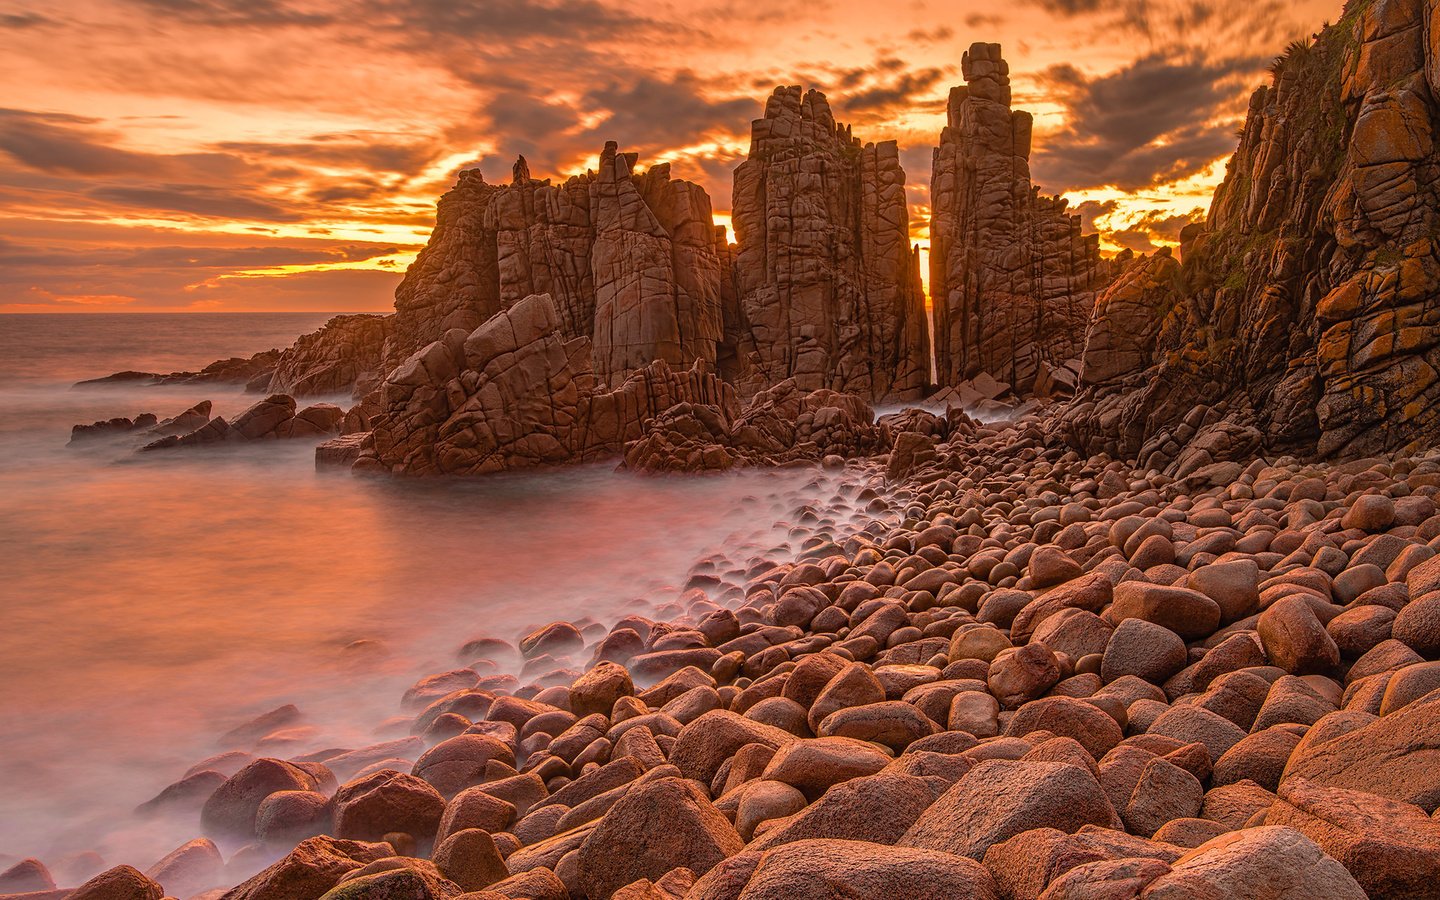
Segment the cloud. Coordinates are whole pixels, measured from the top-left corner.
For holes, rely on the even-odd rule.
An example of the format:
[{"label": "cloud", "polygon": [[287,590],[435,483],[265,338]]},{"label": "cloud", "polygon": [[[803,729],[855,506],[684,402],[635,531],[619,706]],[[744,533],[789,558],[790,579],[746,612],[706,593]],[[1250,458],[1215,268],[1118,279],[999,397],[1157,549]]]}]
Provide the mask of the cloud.
[{"label": "cloud", "polygon": [[1092,234],[1100,231],[1095,220],[1109,215],[1117,210],[1119,203],[1114,200],[1101,201],[1087,200],[1072,208],[1071,212],[1081,217],[1082,234]]},{"label": "cloud", "polygon": [[117,185],[94,187],[87,192],[91,197],[121,206],[156,211],[187,213],[210,218],[252,220],[274,222],[297,222],[305,218],[300,211],[251,196],[208,185],[186,184],[165,184],[152,186],[123,186]]},{"label": "cloud", "polygon": [[948,26],[938,26],[929,30],[921,28],[913,29],[905,35],[906,40],[912,43],[942,43],[954,38],[954,30]]},{"label": "cloud", "polygon": [[433,143],[418,140],[396,141],[394,135],[357,132],[353,133],[325,133],[314,135],[306,142],[222,142],[215,146],[226,152],[252,158],[256,157],[288,163],[303,162],[316,165],[412,174],[418,171],[433,159],[437,152]]},{"label": "cloud", "polygon": [[85,175],[96,175],[131,172],[153,172],[156,168],[154,157],[113,147],[86,132],[98,120],[79,116],[0,108],[0,151],[22,164],[45,172],[64,172]]},{"label": "cloud", "polygon": [[1053,14],[1065,17],[1072,17],[1096,13],[1104,7],[1100,0],[1025,0],[1030,4],[1041,8]]},{"label": "cloud", "polygon": [[1153,210],[1146,213],[1138,220],[1136,228],[1142,229],[1155,238],[1170,242],[1179,242],[1182,230],[1193,223],[1204,222],[1208,216],[1203,208],[1194,208],[1187,212],[1179,213],[1172,213],[1167,210]]},{"label": "cloud", "polygon": [[48,18],[38,13],[30,12],[22,12],[20,13],[0,13],[0,29],[10,29],[17,30],[34,28],[57,24],[54,20]]},{"label": "cloud", "polygon": [[[397,254],[418,249],[387,244],[315,239],[274,240],[265,244],[236,242],[226,245],[161,243],[150,246],[118,246],[123,242],[161,241],[176,236],[153,228],[94,226],[83,244],[32,239],[0,241],[0,310],[65,309],[79,305],[114,306],[155,309],[220,308],[243,309],[387,309],[400,275],[399,266],[386,270],[385,262]],[[369,262],[361,268],[311,268],[296,271],[279,267],[311,267]],[[250,275],[268,270],[285,273],[281,275]],[[98,240],[108,240],[109,246],[96,246]]]},{"label": "cloud", "polygon": [[208,27],[230,27],[241,26],[276,27],[299,26],[313,27],[333,24],[335,17],[327,14],[297,11],[292,5],[276,0],[130,0],[140,6],[167,18]]},{"label": "cloud", "polygon": [[952,70],[943,68],[925,68],[900,73],[887,82],[876,84],[845,96],[841,102],[842,108],[848,111],[866,111],[889,110],[898,106],[912,107],[921,99],[934,100],[938,84],[950,74]]},{"label": "cloud", "polygon": [[580,150],[570,138],[581,126],[580,112],[568,102],[556,100],[544,100],[519,90],[497,90],[483,107],[483,113],[488,119],[499,154],[513,160],[516,155],[525,155],[535,163],[538,170],[552,170],[568,152]]},{"label": "cloud", "polygon": [[77,267],[82,266],[124,269],[199,270],[240,270],[361,261],[397,254],[402,249],[392,245],[366,245],[354,243],[336,246],[261,246],[219,247],[174,245],[136,248],[110,247],[67,248],[6,242],[0,245],[0,262],[8,268],[31,266]]},{"label": "cloud", "polygon": [[1065,125],[1059,132],[1038,137],[1032,167],[1038,180],[1050,189],[1071,190],[1105,187],[1134,191],[1192,176],[1235,148],[1234,131],[1244,109],[1245,86],[1266,60],[1250,57],[1215,60],[1190,49],[1174,48],[1151,53],[1112,73],[1092,78],[1067,63],[1053,66],[1041,74],[1041,82],[1065,108]]},{"label": "cloud", "polygon": [[455,40],[483,40],[503,45],[505,41],[554,38],[561,40],[604,40],[632,34],[638,31],[671,30],[677,27],[630,12],[628,8],[608,6],[595,0],[570,0],[562,3],[533,0],[391,0],[377,4],[375,11],[387,15],[410,31]]},{"label": "cloud", "polygon": [[692,72],[681,71],[666,79],[646,75],[626,81],[612,81],[585,94],[580,105],[591,112],[606,111],[605,120],[587,132],[590,136],[616,140],[628,146],[648,150],[699,143],[715,136],[732,136],[749,127],[750,121],[763,112],[759,100],[752,97],[710,99],[698,78]]},{"label": "cloud", "polygon": [[1125,229],[1108,233],[1106,236],[1110,242],[1123,248],[1132,250],[1138,253],[1148,253],[1159,248],[1156,244],[1152,242],[1151,237],[1148,233],[1137,229]]}]

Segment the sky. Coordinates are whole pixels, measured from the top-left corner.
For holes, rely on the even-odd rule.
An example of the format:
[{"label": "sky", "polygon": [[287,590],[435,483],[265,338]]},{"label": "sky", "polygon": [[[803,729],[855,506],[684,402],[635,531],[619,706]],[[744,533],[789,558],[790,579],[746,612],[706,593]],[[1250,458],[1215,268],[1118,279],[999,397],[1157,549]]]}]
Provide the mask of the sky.
[{"label": "sky", "polygon": [[507,181],[516,154],[526,154],[535,177],[562,177],[592,168],[607,139],[708,189],[719,223],[728,223],[732,171],[748,150],[750,125],[775,85],[800,84],[826,92],[837,116],[865,141],[898,140],[908,181],[912,238],[925,246],[930,162],[964,50],[974,41],[1000,42],[1011,67],[1016,106],[1035,113],[1033,180],[1048,193],[1064,193],[1108,253],[1174,244],[1183,225],[1202,217],[1236,140],[1250,91],[1266,81],[1273,56],[1341,14],[1341,0],[890,0],[674,0],[0,0],[0,312],[383,310],[433,224],[435,202],[461,169],[479,167],[491,181]]}]

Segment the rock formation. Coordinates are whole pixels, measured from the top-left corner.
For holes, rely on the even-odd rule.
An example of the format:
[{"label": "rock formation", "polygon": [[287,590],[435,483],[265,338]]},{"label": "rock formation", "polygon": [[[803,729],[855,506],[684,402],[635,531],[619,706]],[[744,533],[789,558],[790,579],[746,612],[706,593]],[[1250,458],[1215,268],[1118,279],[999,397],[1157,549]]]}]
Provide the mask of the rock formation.
[{"label": "rock formation", "polygon": [[257,353],[247,358],[237,357],[214,361],[198,372],[189,371],[166,373],[159,373],[128,370],[102,377],[78,382],[75,387],[92,387],[112,385],[135,385],[160,386],[211,384],[267,384],[282,353],[278,348]]},{"label": "rock formation", "polygon": [[[204,775],[201,827],[285,857],[224,895],[239,900],[453,900],[469,890],[476,900],[880,897],[1079,898],[1433,898],[1440,856],[1440,450],[1352,467],[1259,459],[1179,479],[1049,444],[1039,414],[989,426],[908,410],[879,423],[894,436],[888,475],[872,460],[820,475],[799,496],[839,489],[823,507],[799,506],[788,525],[792,554],[737,544],[697,560],[663,622],[632,612],[609,627],[556,621],[508,635],[481,633],[457,648],[462,667],[422,677],[397,700],[410,734],[348,749],[254,759],[275,737],[293,734],[299,710],[285,706],[230,729],[216,747],[245,766],[187,776],[160,796]],[[586,339],[564,340],[553,301],[532,295],[444,352],[516,361],[430,386],[441,394],[511,378],[532,346],[578,354]],[[669,407],[675,422],[736,413],[717,397]],[[796,389],[786,384],[764,406],[790,416]],[[171,867],[154,866],[152,898],[172,890]],[[822,390],[809,396],[824,409],[863,407]],[[37,860],[5,874],[35,880],[46,871]],[[865,510],[849,532],[835,522]]]},{"label": "rock formation", "polygon": [[1098,292],[1107,283],[1113,269],[1099,258],[1098,236],[1082,236],[1079,217],[1068,215],[1064,198],[1041,196],[1030,180],[1031,115],[1011,108],[1010,72],[997,44],[975,43],[961,60],[967,85],[952,89],[947,107],[948,123],[934,152],[931,187],[931,295],[933,304],[937,379],[940,385],[955,385],[986,372],[1023,394],[1032,392],[1038,376],[1082,355],[1084,333]]},{"label": "rock formation", "polygon": [[646,423],[644,435],[625,447],[625,466],[633,471],[682,472],[724,470],[740,464],[776,465],[793,461],[829,459],[832,465],[849,458],[879,453],[889,446],[886,429],[876,425],[874,409],[859,396],[822,389],[808,392],[801,389],[795,379],[788,379],[754,396],[738,414],[719,406],[679,403]]},{"label": "rock formation", "polygon": [[1248,438],[1214,438],[1206,457],[1239,458],[1257,446],[1329,457],[1360,456],[1418,446],[1440,426],[1440,176],[1440,154],[1433,139],[1440,121],[1440,24],[1433,1],[1379,0],[1349,4],[1344,18],[1311,41],[1297,42],[1275,65],[1273,82],[1254,93],[1240,141],[1201,233],[1191,235],[1178,276],[1185,287],[1170,300],[1148,304],[1164,311],[1151,357],[1157,365],[1137,372],[1131,362],[1104,362],[1087,381],[1096,385],[1066,417],[1066,432],[1078,446],[1133,458],[1161,469],[1178,465],[1173,451],[1194,440],[1200,421]]},{"label": "rock formation", "polygon": [[319,329],[301,336],[290,348],[264,351],[247,358],[233,358],[214,362],[199,372],[156,373],[129,371],[81,382],[76,386],[95,386],[115,384],[173,385],[214,384],[244,384],[250,393],[284,392],[293,396],[312,396],[322,394],[351,394],[362,396],[375,386],[383,372],[383,354],[393,317],[369,314],[335,316]]},{"label": "rock formation", "polygon": [[735,393],[699,360],[690,370],[675,371],[663,359],[637,370],[613,389],[597,376],[590,338],[565,336],[558,304],[547,294],[527,296],[468,334],[457,327],[418,351],[388,375],[381,389],[380,413],[372,419],[373,437],[367,440],[360,467],[407,474],[473,474],[619,455],[626,442],[640,438],[644,422],[682,401],[712,405],[732,413],[739,412]]},{"label": "rock formation", "polygon": [[1080,375],[1081,382],[1087,385],[1101,384],[1141,372],[1155,363],[1155,345],[1159,330],[1165,316],[1178,300],[1180,265],[1167,247],[1128,266],[1097,297],[1084,338]]},{"label": "rock formation", "polygon": [[714,364],[721,332],[721,264],[717,246],[725,243],[713,225],[709,197],[695,184],[670,178],[668,163],[635,175],[636,155],[619,153],[612,141],[601,154],[599,170],[556,184],[531,178],[523,156],[516,164],[511,185],[488,185],[477,170],[463,171],[456,186],[441,199],[431,239],[397,290],[395,322],[384,358],[390,370],[452,329],[470,332],[527,296],[542,293],[552,297],[563,339],[589,338],[597,376],[615,382],[658,359],[680,368],[699,360]]},{"label": "rock formation", "polygon": [[827,388],[872,399],[917,397],[929,381],[928,337],[917,255],[910,245],[904,175],[894,141],[863,145],[835,120],[824,94],[795,87],[779,87],[767,101],[764,118],[754,120],[749,158],[734,171],[733,216],[738,246],[735,255],[736,299],[727,309],[726,330],[734,347],[734,370],[725,372],[749,393],[792,377],[803,390]]},{"label": "rock formation", "polygon": [[346,393],[362,396],[374,387],[380,378],[385,343],[390,331],[392,317],[376,315],[341,315],[330,319],[321,329],[298,338],[293,346],[281,352],[272,375],[263,390],[297,396]]},{"label": "rock formation", "polygon": [[345,414],[341,407],[328,403],[318,403],[297,411],[297,403],[291,395],[276,394],[259,401],[228,422],[222,415],[209,419],[210,401],[204,401],[180,416],[160,423],[148,433],[164,435],[140,447],[143,452],[226,443],[232,444],[279,439],[324,437],[338,432]]}]

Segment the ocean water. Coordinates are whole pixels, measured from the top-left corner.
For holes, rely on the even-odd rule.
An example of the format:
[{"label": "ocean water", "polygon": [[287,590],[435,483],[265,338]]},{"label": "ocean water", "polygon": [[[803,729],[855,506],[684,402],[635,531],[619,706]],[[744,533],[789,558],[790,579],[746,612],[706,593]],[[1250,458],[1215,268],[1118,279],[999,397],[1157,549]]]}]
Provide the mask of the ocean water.
[{"label": "ocean water", "polygon": [[[216,736],[258,714],[293,701],[305,716],[291,751],[362,746],[394,735],[377,726],[399,713],[400,694],[421,675],[454,668],[459,645],[481,635],[513,640],[533,626],[560,619],[611,622],[674,601],[698,560],[714,559],[719,570],[794,552],[804,503],[831,507],[845,489],[840,475],[801,468],[694,478],[652,478],[616,472],[610,464],[465,481],[387,481],[314,470],[312,442],[138,455],[126,439],[66,447],[72,424],[149,411],[165,418],[205,398],[228,417],[257,399],[228,386],[71,388],[73,382],[122,370],[194,370],[215,359],[285,345],[327,317],[307,314],[110,315],[0,315],[0,806],[0,860],[32,855],[61,868],[66,854],[96,850],[109,866],[124,862],[143,868],[200,831],[195,816],[139,820],[130,811],[218,749]],[[382,642],[390,654],[358,668],[341,650],[361,638]]]}]

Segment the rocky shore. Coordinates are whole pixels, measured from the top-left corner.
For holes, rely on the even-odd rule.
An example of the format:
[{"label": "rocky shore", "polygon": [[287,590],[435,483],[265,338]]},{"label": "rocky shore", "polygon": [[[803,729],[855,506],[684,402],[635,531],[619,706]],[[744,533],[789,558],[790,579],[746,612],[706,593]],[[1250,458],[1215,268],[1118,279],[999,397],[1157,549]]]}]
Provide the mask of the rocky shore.
[{"label": "rocky shore", "polygon": [[[1008,67],[995,44],[976,44],[965,57],[932,170],[934,363],[895,145],[861,143],[818,93],[785,86],[771,96],[733,185],[737,246],[713,227],[705,191],[607,143],[598,170],[552,185],[518,160],[508,186],[466,172],[440,202],[436,228],[385,318],[341,317],[245,376],[260,391],[353,392],[349,411],[273,394],[230,424],[196,408],[159,446],[330,435],[316,461],[367,476],[473,475],[607,459],[635,473],[720,472],[740,466],[815,467],[816,494],[797,503],[785,553],[744,550],[699,562],[682,592],[620,622],[556,621],[519,634],[479,634],[457,649],[459,667],[418,680],[371,746],[291,750],[301,711],[283,707],[226,735],[224,746],[145,806],[192,820],[199,836],[145,870],[112,867],[73,890],[58,889],[45,863],[27,858],[0,874],[0,895],[50,900],[742,900],[970,897],[986,900],[1433,898],[1440,895],[1440,375],[1440,6],[1433,0],[1353,0],[1341,20],[1276,61],[1273,83],[1258,90],[1207,222],[1186,228],[1180,247],[1104,261],[1062,200],[1041,195],[1029,179],[1030,116],[1012,109]],[[76,441],[167,427],[152,416],[79,427]]]},{"label": "rocky shore", "polygon": [[[110,869],[73,891],[55,890],[43,863],[27,859],[0,875],[0,888],[30,898],[474,898],[980,897],[984,898],[1431,897],[1440,861],[1440,558],[1440,453],[1321,466],[1284,458],[1213,467],[1180,480],[1047,445],[1045,418],[1036,415],[939,440],[892,481],[874,462],[851,464],[835,500],[862,515],[852,529],[820,510],[800,511],[804,551],[786,562],[704,560],[665,622],[635,616],[611,625],[552,623],[526,635],[485,635],[456,650],[467,666],[424,678],[406,693],[407,736],[287,759],[253,751],[282,744],[299,711],[280,709],[225,736],[227,749],[157,796],[150,809],[191,809],[203,834],[146,870]],[[234,886],[235,875],[278,855],[279,860]]]}]

